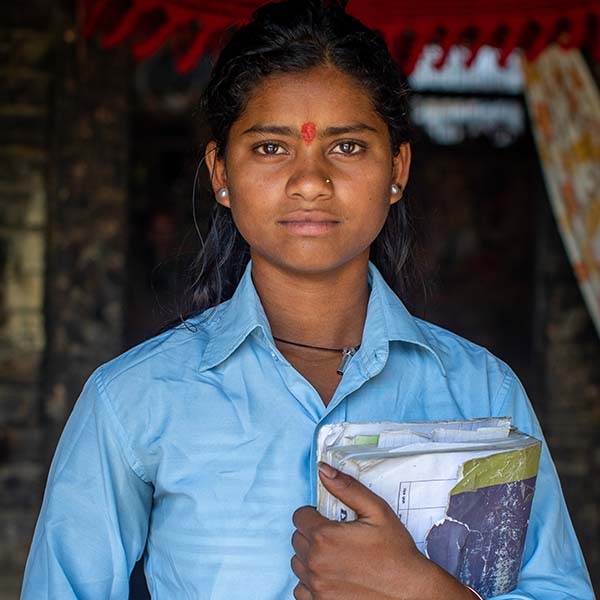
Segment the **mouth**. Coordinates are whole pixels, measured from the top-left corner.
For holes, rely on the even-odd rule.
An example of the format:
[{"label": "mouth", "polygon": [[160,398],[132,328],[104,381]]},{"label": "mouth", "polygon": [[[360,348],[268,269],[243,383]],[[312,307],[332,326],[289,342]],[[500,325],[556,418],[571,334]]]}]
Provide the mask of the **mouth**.
[{"label": "mouth", "polygon": [[301,235],[310,236],[314,236],[329,232],[340,224],[341,220],[332,214],[320,211],[296,211],[287,215],[277,222],[289,232]]}]

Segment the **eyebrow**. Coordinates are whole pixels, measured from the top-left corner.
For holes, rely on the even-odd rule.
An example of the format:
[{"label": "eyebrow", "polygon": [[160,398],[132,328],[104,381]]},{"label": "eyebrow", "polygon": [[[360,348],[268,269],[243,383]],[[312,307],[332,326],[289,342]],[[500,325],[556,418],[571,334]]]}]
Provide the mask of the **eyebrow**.
[{"label": "eyebrow", "polygon": [[[242,135],[251,134],[265,134],[286,136],[293,137],[301,137],[300,130],[288,126],[270,125],[255,125],[242,132]],[[354,123],[349,125],[332,126],[319,133],[317,137],[330,137],[352,133],[358,133],[366,131],[377,132],[377,129],[364,123]]]},{"label": "eyebrow", "polygon": [[256,133],[261,134],[270,134],[286,136],[293,136],[295,135],[300,136],[300,131],[296,131],[292,128],[287,126],[269,125],[255,125],[242,132],[243,135]]},{"label": "eyebrow", "polygon": [[366,131],[375,132],[375,134],[378,130],[371,126],[364,123],[356,123],[342,126],[336,126],[327,128],[324,133],[324,137],[328,137],[347,134],[350,133],[358,133]]}]

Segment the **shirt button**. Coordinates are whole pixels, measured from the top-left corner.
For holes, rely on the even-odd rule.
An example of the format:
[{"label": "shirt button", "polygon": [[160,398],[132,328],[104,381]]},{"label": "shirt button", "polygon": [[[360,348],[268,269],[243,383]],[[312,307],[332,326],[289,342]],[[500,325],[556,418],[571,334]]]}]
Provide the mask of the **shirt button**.
[{"label": "shirt button", "polygon": [[274,361],[278,362],[279,361],[279,357],[273,352],[272,351],[271,355]]}]

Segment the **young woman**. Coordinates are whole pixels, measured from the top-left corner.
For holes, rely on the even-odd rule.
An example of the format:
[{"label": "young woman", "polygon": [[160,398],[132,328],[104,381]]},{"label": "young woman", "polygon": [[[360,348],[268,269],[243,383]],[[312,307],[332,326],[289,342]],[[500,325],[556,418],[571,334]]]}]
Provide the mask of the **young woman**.
[{"label": "young woman", "polygon": [[[509,414],[522,431],[541,438],[539,425],[519,383],[508,367],[483,349],[409,314],[400,300],[408,271],[409,229],[403,197],[410,163],[404,90],[386,47],[377,35],[346,14],[338,3],[298,0],[263,6],[224,48],[204,97],[212,137],[205,152],[216,202],[213,226],[202,254],[187,322],[133,349],[97,370],[90,378],[65,429],[54,460],[27,567],[22,599],[126,599],[131,568],[142,555],[151,596],[163,599],[340,599],[467,600],[477,595],[420,554],[393,510],[357,482],[323,464],[319,475],[327,488],[359,513],[354,523],[332,523],[315,512],[315,432],[322,423],[350,421],[461,419]],[[553,463],[544,448],[518,589],[504,598],[549,600],[593,598],[586,568],[569,520]]]}]

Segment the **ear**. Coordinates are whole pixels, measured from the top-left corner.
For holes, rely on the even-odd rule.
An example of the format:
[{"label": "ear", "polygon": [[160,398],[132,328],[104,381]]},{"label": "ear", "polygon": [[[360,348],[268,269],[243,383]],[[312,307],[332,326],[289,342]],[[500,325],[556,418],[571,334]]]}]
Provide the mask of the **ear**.
[{"label": "ear", "polygon": [[218,148],[215,141],[210,141],[206,147],[204,156],[214,194],[217,202],[227,207],[230,207],[229,195],[221,196],[218,191],[227,187],[227,176],[224,158],[218,155]]},{"label": "ear", "polygon": [[399,188],[399,193],[391,194],[390,203],[393,204],[397,202],[401,199],[409,177],[411,158],[411,149],[409,143],[402,143],[398,152],[393,158],[392,169],[392,183],[397,185]]}]

